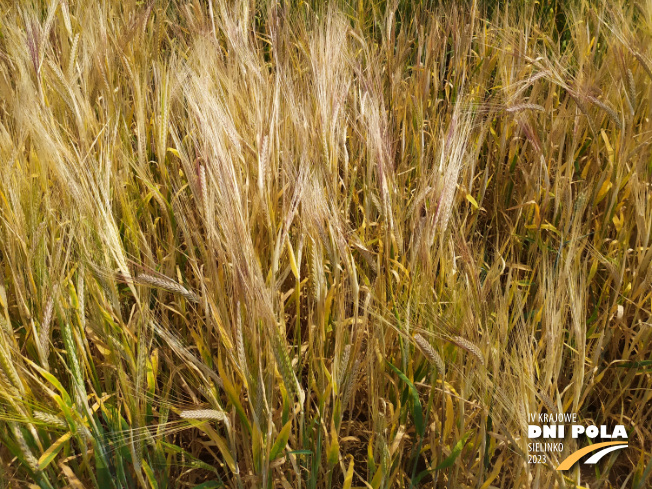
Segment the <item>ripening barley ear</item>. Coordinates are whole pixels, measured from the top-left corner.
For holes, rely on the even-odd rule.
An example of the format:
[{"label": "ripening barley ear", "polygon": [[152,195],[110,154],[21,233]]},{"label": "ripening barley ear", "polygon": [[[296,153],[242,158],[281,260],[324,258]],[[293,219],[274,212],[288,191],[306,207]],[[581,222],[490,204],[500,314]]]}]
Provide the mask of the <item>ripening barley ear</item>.
[{"label": "ripening barley ear", "polygon": [[182,419],[209,419],[223,422],[229,420],[222,411],[213,410],[209,409],[203,410],[185,410],[180,412],[179,415]]},{"label": "ripening barley ear", "polygon": [[42,363],[45,369],[49,370],[48,359],[50,348],[50,330],[54,305],[54,298],[52,295],[48,300],[44,310],[43,317],[40,325],[40,329],[38,341],[39,350],[42,355]]},{"label": "ripening barley ear", "polygon": [[274,326],[271,335],[272,350],[282,377],[284,385],[288,393],[294,399],[295,395],[299,398],[300,404],[303,405],[305,395],[299,383],[290,361],[285,345],[284,341],[280,334],[278,327]]},{"label": "ripening barley ear", "polygon": [[39,421],[48,425],[56,427],[60,429],[66,429],[68,426],[64,420],[57,416],[50,413],[39,411],[34,411],[33,414],[35,420]]},{"label": "ripening barley ear", "polygon": [[414,339],[419,348],[429,361],[434,365],[435,365],[439,373],[442,377],[445,376],[446,371],[445,369],[445,365],[441,357],[437,352],[425,338],[419,334],[416,334]]},{"label": "ripening barley ear", "polygon": [[28,445],[20,428],[16,423],[11,423],[12,432],[16,441],[21,452],[22,456],[29,467],[33,472],[38,472],[38,461],[34,455],[31,449]]},{"label": "ripening barley ear", "polygon": [[178,294],[193,302],[199,302],[198,296],[193,292],[188,290],[180,284],[166,278],[157,277],[145,274],[139,274],[136,278],[136,282],[156,287]]}]

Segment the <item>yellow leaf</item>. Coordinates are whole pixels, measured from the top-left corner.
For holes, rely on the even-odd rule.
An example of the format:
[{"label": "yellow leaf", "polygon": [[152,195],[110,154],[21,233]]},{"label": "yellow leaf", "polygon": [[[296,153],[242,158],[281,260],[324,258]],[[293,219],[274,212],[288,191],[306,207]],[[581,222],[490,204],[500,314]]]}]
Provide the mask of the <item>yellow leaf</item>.
[{"label": "yellow leaf", "polygon": [[287,243],[288,253],[291,269],[295,278],[295,279],[299,280],[299,272],[293,251],[293,249],[289,239],[285,242]]},{"label": "yellow leaf", "polygon": [[551,231],[558,233],[558,231],[555,226],[550,223],[546,221],[545,223],[541,225],[541,229],[543,229]]},{"label": "yellow leaf", "polygon": [[476,209],[480,208],[476,200],[471,195],[467,193],[466,196],[467,201]]},{"label": "yellow leaf", "polygon": [[240,393],[231,382],[222,363],[221,358],[218,358],[218,371],[223,384],[223,388],[229,399],[235,407],[239,417],[247,430],[248,434],[252,432],[251,425],[245,413],[239,398]]},{"label": "yellow leaf", "polygon": [[446,416],[444,430],[444,438],[446,439],[451,431],[454,419],[455,419],[453,405],[450,396],[446,396]]},{"label": "yellow leaf", "polygon": [[154,472],[145,459],[141,459],[141,463],[144,471],[146,475],[151,488],[156,489],[158,489],[158,484]]},{"label": "yellow leaf", "polygon": [[233,344],[230,339],[230,333],[227,333],[223,324],[221,320],[218,312],[214,310],[213,304],[209,302],[209,306],[213,315],[212,316],[214,319],[220,333],[220,340],[224,342],[225,348],[229,350],[233,350]]},{"label": "yellow leaf", "polygon": [[383,478],[384,474],[383,468],[382,463],[372,480],[371,485],[372,489],[377,489],[379,488]]},{"label": "yellow leaf", "polygon": [[595,258],[591,267],[587,281],[587,283],[592,281],[591,280],[593,279],[597,272],[598,268],[598,260],[596,259]]},{"label": "yellow leaf", "polygon": [[205,420],[187,419],[186,421],[193,426],[204,431],[215,444],[218,448],[225,462],[233,474],[238,473],[238,467],[237,467],[225,440],[214,430],[210,426]]},{"label": "yellow leaf", "polygon": [[563,405],[564,412],[568,410],[573,402],[573,397],[569,397],[569,398],[564,406]]},{"label": "yellow leaf", "polygon": [[605,181],[602,185],[596,197],[595,205],[596,204],[597,204],[602,200],[603,200],[606,195],[613,185],[610,181]]},{"label": "yellow leaf", "polygon": [[620,232],[623,226],[624,222],[624,217],[621,209],[620,216],[613,215],[612,221],[615,227],[617,232]]},{"label": "yellow leaf", "polygon": [[587,56],[591,55],[590,54],[590,52],[593,47],[595,43],[596,37],[595,39],[595,35],[591,40],[587,50]]},{"label": "yellow leaf", "polygon": [[292,425],[292,421],[290,419],[283,427],[279,433],[275,442],[271,450],[269,460],[272,461],[276,459],[286,447],[289,437]]},{"label": "yellow leaf", "polygon": [[224,439],[218,435],[214,431],[213,433],[212,440],[215,442],[227,465],[233,474],[238,473],[238,468]]},{"label": "yellow leaf", "polygon": [[38,461],[38,466],[39,470],[44,470],[52,461],[56,456],[66,442],[71,438],[72,434],[71,432],[68,432],[55,441],[41,456]]},{"label": "yellow leaf", "polygon": [[374,471],[376,466],[375,466],[373,450],[373,436],[371,436],[367,448],[367,464],[368,470],[373,472]]},{"label": "yellow leaf", "polygon": [[491,473],[488,477],[483,484],[480,489],[487,489],[490,485],[496,478],[499,474],[502,467],[503,461],[503,454],[501,454],[498,459]]},{"label": "yellow leaf", "polygon": [[604,129],[601,129],[601,135],[605,143],[609,160],[611,162],[613,162],[613,157],[614,151],[611,145]]},{"label": "yellow leaf", "polygon": [[540,322],[541,320],[543,311],[543,307],[540,307],[535,316],[534,323],[536,324]]},{"label": "yellow leaf", "polygon": [[150,356],[147,360],[147,380],[148,390],[154,392],[156,385],[156,381],[158,370],[158,349],[154,349],[154,350]]},{"label": "yellow leaf", "polygon": [[262,433],[257,423],[255,422],[252,429],[252,451],[254,468],[256,471],[260,471],[261,459],[260,457],[263,440]]},{"label": "yellow leaf", "polygon": [[349,454],[348,457],[350,459],[349,466],[347,470],[343,486],[343,489],[351,489],[352,482],[354,471],[353,472],[354,466],[354,460],[353,456]]},{"label": "yellow leaf", "polygon": [[338,462],[339,458],[339,447],[338,436],[333,427],[331,430],[331,440],[329,448],[328,447],[327,458],[328,464],[332,467]]},{"label": "yellow leaf", "polygon": [[528,225],[529,226],[533,228],[537,228],[541,221],[540,210],[540,209],[538,205],[535,201],[530,201],[525,204],[529,204],[533,205],[533,209],[529,212],[531,219],[532,217],[532,224]]}]

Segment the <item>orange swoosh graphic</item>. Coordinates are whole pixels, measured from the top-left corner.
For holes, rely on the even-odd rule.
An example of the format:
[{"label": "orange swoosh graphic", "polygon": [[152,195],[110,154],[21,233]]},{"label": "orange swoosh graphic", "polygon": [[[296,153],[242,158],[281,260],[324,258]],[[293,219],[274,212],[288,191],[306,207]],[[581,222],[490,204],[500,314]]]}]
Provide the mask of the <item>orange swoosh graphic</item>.
[{"label": "orange swoosh graphic", "polygon": [[558,471],[570,469],[580,458],[587,454],[600,449],[606,447],[614,445],[619,445],[626,444],[626,441],[615,441],[613,442],[604,442],[591,445],[581,449],[575,452],[565,459],[557,468]]}]

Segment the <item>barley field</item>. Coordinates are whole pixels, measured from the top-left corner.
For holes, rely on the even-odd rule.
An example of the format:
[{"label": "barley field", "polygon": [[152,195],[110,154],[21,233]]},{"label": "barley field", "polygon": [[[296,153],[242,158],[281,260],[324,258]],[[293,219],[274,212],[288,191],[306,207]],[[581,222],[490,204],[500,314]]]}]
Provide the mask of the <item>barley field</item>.
[{"label": "barley field", "polygon": [[[652,479],[652,1],[461,1],[101,0],[0,1],[0,488],[378,489],[650,488]],[[579,462],[567,471],[555,470],[570,453],[606,438],[531,439],[528,427],[540,414],[573,413],[582,426],[625,427],[628,445],[593,464]],[[563,441],[563,449],[533,460],[531,443]]]}]

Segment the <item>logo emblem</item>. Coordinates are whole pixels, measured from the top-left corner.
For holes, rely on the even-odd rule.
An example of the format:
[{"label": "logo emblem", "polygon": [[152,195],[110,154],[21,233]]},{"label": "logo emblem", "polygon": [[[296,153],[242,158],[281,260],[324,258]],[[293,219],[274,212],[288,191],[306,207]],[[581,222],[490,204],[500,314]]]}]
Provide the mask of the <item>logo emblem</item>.
[{"label": "logo emblem", "polygon": [[561,471],[570,469],[579,459],[588,454],[596,451],[598,451],[583,463],[588,464],[594,464],[601,460],[604,456],[613,451],[628,447],[628,445],[618,441],[612,442],[604,442],[591,445],[576,451],[568,457],[558,466],[556,470]]}]

